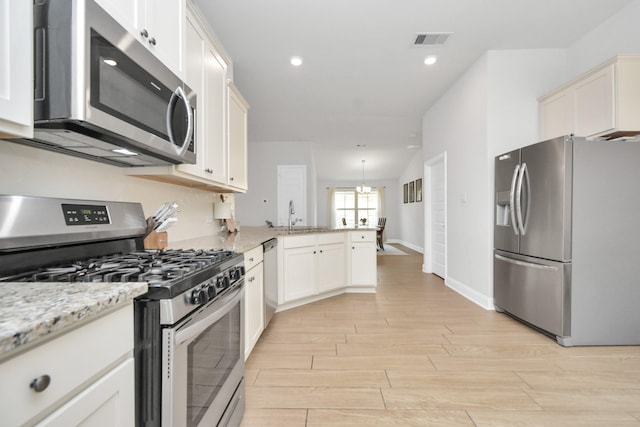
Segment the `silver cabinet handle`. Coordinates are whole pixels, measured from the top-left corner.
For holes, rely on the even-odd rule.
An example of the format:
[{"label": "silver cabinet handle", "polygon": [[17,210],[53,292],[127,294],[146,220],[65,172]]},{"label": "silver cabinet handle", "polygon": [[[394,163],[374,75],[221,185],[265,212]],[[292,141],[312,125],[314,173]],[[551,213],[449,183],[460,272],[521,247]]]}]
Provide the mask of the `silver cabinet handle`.
[{"label": "silver cabinet handle", "polygon": [[549,271],[557,271],[558,269],[557,267],[553,266],[536,263],[522,261],[509,258],[496,254],[495,253],[495,258],[499,260],[520,266],[525,267],[532,268]]},{"label": "silver cabinet handle", "polygon": [[141,36],[142,36],[146,38],[148,37],[148,31],[145,29],[144,29],[140,32]]},{"label": "silver cabinet handle", "polygon": [[43,375],[39,377],[32,380],[30,384],[30,388],[31,388],[36,392],[42,392],[47,389],[50,384],[51,380],[51,379],[49,375]]},{"label": "silver cabinet handle", "polygon": [[149,40],[149,44],[150,44],[154,46],[156,45],[156,39],[153,37],[152,36]]},{"label": "silver cabinet handle", "polygon": [[512,178],[510,193],[510,198],[509,202],[511,222],[515,235],[519,235],[518,227],[516,222],[515,211],[515,190],[517,179],[518,174],[520,169],[519,163],[514,170]]}]

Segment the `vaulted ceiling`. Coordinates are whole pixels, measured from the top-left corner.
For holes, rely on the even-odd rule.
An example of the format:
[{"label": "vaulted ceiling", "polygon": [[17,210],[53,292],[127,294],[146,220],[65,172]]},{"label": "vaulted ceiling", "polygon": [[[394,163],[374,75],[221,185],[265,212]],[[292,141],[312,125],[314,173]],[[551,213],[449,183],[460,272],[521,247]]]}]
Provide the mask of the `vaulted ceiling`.
[{"label": "vaulted ceiling", "polygon": [[[361,176],[361,160],[366,160],[367,179],[396,179],[422,142],[422,115],[464,71],[486,51],[492,49],[565,48],[627,4],[632,0],[281,0],[194,0],[234,61],[234,81],[250,104],[249,143],[305,141],[313,144],[319,179],[356,180]],[[444,45],[414,46],[417,34],[451,33]],[[424,58],[436,54],[438,62],[431,66],[424,65]],[[294,67],[289,63],[293,55],[303,58],[302,66]]]}]

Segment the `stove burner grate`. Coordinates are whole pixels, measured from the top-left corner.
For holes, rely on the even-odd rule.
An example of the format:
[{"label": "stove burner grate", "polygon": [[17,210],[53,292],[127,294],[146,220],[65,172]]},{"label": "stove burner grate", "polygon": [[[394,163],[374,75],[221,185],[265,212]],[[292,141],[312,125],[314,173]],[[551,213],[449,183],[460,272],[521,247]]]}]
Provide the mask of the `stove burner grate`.
[{"label": "stove burner grate", "polygon": [[0,277],[0,282],[137,282],[144,281],[153,284],[162,284],[187,277],[210,266],[216,265],[234,256],[234,252],[222,250],[182,250],[170,249],[168,250],[138,251],[125,254],[115,254],[97,258],[91,258],[76,261],[62,265],[44,266],[36,270],[27,271],[6,277]]}]

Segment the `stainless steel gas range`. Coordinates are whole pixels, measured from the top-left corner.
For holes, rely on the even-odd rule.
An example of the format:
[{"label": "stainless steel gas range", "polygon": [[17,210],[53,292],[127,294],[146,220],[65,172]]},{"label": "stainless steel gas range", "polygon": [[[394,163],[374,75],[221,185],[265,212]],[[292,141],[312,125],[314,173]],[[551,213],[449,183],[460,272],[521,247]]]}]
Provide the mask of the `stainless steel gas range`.
[{"label": "stainless steel gas range", "polygon": [[223,250],[171,250],[145,251],[142,246],[147,224],[140,204],[132,203],[61,199],[0,195],[0,292],[2,282],[147,282],[150,290],[135,301],[136,424],[140,426],[238,426],[244,413],[244,332],[243,321],[244,263],[242,254]]}]

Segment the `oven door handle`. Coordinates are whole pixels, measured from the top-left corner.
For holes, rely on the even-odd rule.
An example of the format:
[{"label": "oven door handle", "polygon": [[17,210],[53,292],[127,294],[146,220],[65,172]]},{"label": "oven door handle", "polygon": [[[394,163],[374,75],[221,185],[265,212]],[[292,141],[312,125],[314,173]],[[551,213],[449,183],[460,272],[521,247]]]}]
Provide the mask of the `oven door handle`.
[{"label": "oven door handle", "polygon": [[226,295],[221,299],[213,303],[220,307],[212,312],[214,313],[206,315],[202,318],[195,317],[189,322],[194,324],[176,332],[174,336],[174,345],[179,346],[199,336],[202,332],[229,313],[238,301],[242,299],[244,288],[242,284],[233,293]]}]

